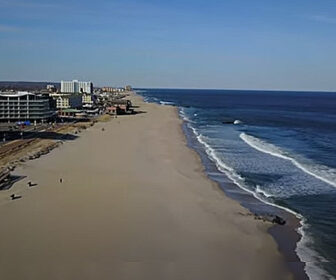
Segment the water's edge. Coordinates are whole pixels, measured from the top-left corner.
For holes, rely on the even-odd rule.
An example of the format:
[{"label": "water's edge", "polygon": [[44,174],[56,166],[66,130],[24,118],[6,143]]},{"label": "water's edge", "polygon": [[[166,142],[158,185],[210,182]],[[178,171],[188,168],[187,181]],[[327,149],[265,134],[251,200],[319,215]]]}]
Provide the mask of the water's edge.
[{"label": "water's edge", "polygon": [[186,139],[186,145],[201,157],[205,175],[217,183],[227,196],[235,200],[252,213],[269,220],[269,215],[279,215],[287,221],[286,226],[267,227],[268,231],[276,241],[279,251],[293,270],[300,271],[298,279],[325,280],[336,280],[335,251],[335,229],[336,217],[332,214],[336,209],[333,203],[336,197],[335,184],[336,168],[333,153],[335,149],[334,145],[336,117],[334,109],[336,104],[336,96],[326,95],[322,93],[299,92],[239,91],[224,90],[216,91],[209,90],[155,89],[139,89],[138,93],[143,97],[145,102],[174,106],[178,112]]},{"label": "water's edge", "polygon": [[[291,213],[289,209],[283,208],[283,209],[276,205],[269,204],[258,199],[246,190],[244,190],[237,185],[228,177],[224,173],[219,171],[215,163],[209,158],[201,144],[197,139],[196,136],[190,127],[188,127],[187,122],[181,115],[179,111],[180,107],[170,103],[160,102],[161,106],[172,106],[176,108],[177,115],[182,121],[181,129],[186,139],[186,146],[196,152],[199,156],[204,169],[204,172],[207,177],[218,185],[218,186],[227,196],[236,201],[243,207],[252,213],[261,214],[267,213],[280,216],[286,220],[286,225],[282,226],[278,225],[274,225],[269,228],[268,232],[276,242],[279,251],[282,255],[289,269],[297,280],[309,280],[306,270],[306,264],[300,260],[297,251],[298,244],[302,239],[301,230],[303,221],[295,213]],[[146,100],[141,94],[137,93],[136,94],[142,97],[145,102],[151,102]]]},{"label": "water's edge", "polygon": [[186,138],[187,146],[196,152],[200,157],[206,176],[213,181],[218,184],[219,188],[229,197],[240,203],[239,204],[253,213],[268,213],[281,216],[287,221],[285,226],[275,225],[270,228],[268,232],[277,243],[279,252],[282,254],[287,264],[289,269],[293,274],[296,279],[308,280],[309,278],[305,271],[305,263],[301,262],[299,257],[296,252],[297,244],[301,239],[301,236],[298,231],[301,226],[301,220],[293,214],[274,206],[265,203],[259,200],[249,193],[242,190],[224,174],[220,172],[220,176],[217,175],[218,171],[217,167],[209,158],[197,141],[192,131],[187,125],[186,121],[179,116],[183,121],[182,126],[182,130]]}]

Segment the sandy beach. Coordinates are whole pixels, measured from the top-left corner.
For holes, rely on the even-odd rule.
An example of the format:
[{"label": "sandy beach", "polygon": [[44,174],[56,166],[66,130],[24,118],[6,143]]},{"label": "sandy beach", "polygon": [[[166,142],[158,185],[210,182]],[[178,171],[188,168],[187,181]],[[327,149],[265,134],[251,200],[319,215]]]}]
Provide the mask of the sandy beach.
[{"label": "sandy beach", "polygon": [[[130,116],[122,116],[105,123],[99,123],[80,133],[78,139],[67,141],[47,155],[35,160],[26,162],[15,170],[15,175],[26,176],[9,190],[0,192],[0,279],[184,279],[188,280],[243,279],[292,279],[274,240],[267,232],[270,225],[247,215],[248,211],[224,194],[217,185],[206,177],[198,155],[186,146],[186,141],[181,129],[181,122],[174,107],[146,103],[138,96],[131,96],[132,101],[143,113]],[[23,195],[21,199],[11,201],[9,197],[12,193]],[[26,186],[29,181],[38,184],[33,187]]]}]

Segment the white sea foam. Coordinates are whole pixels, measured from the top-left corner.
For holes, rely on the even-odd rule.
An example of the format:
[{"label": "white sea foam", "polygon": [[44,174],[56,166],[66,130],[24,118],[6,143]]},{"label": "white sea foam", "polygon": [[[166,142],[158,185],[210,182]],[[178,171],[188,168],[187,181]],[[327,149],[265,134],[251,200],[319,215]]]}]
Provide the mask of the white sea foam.
[{"label": "white sea foam", "polygon": [[331,280],[335,279],[324,270],[318,266],[318,263],[325,262],[326,260],[320,256],[312,249],[308,246],[313,242],[309,235],[307,230],[309,227],[304,217],[300,214],[286,207],[273,203],[270,199],[272,195],[261,189],[258,185],[254,191],[245,186],[243,178],[235,172],[235,170],[223,162],[212,147],[206,142],[206,138],[201,134],[192,126],[189,124],[188,126],[194,133],[199,143],[203,145],[208,156],[216,165],[219,171],[223,172],[226,176],[234,182],[237,186],[251,194],[257,199],[267,204],[278,208],[288,212],[296,216],[300,221],[300,226],[297,231],[301,237],[295,250],[300,260],[305,263],[304,269],[308,276],[312,280],[319,280],[323,279],[327,280]]},{"label": "white sea foam", "polygon": [[172,102],[166,101],[160,101],[160,104],[163,105],[176,105]]},{"label": "white sea foam", "polygon": [[309,234],[309,226],[306,221],[306,220],[303,216],[300,220],[300,226],[297,231],[300,234],[301,238],[297,244],[295,251],[300,259],[305,265],[304,269],[310,280],[335,280],[335,278],[328,273],[319,266],[319,264],[323,263],[328,261],[311,248],[313,241]]},{"label": "white sea foam", "polygon": [[136,93],[143,93],[147,92],[147,90],[135,90]]},{"label": "white sea foam", "polygon": [[184,121],[189,122],[190,122],[190,120],[187,116],[185,112],[184,108],[180,108],[179,113],[180,116]]},{"label": "white sea foam", "polygon": [[[218,170],[222,172],[223,173],[238,186],[242,189],[253,195],[254,197],[263,202],[270,205],[278,207],[282,209],[287,210],[291,213],[299,217],[301,217],[299,214],[289,209],[276,205],[273,203],[263,198],[254,191],[248,188],[245,184],[245,179],[238,174],[234,169],[223,162],[217,154],[215,150],[206,142],[205,138],[202,134],[198,133],[196,129],[190,125],[189,124],[189,128],[191,128],[197,139],[199,143],[201,143],[205,148],[205,150],[210,160],[212,160],[215,164]],[[267,198],[267,195],[264,195],[265,198]]]},{"label": "white sea foam", "polygon": [[273,195],[266,192],[265,190],[261,189],[261,188],[258,184],[256,187],[256,192],[262,194],[263,196],[269,198],[267,197],[272,197]]},{"label": "white sea foam", "polygon": [[233,123],[233,124],[238,125],[238,124],[242,124],[242,121],[238,120],[235,120]]},{"label": "white sea foam", "polygon": [[179,115],[181,119],[188,123],[196,123],[190,119],[187,115],[185,111],[185,108],[181,107],[179,109]]},{"label": "white sea foam", "polygon": [[272,155],[276,157],[291,161],[294,165],[306,173],[336,188],[336,170],[332,168],[318,164],[310,163],[303,163],[292,157],[286,152],[282,150],[278,147],[274,145],[250,135],[241,132],[240,137],[241,139],[250,146],[259,151],[265,153]]},{"label": "white sea foam", "polygon": [[144,101],[147,103],[158,103],[158,99],[155,97],[143,96]]}]

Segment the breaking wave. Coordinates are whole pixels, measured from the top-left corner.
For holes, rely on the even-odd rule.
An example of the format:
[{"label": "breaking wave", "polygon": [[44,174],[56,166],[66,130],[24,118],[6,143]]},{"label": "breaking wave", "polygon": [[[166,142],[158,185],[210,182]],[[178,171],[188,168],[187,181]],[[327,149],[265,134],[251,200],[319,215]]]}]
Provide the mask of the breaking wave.
[{"label": "breaking wave", "polygon": [[265,190],[261,189],[261,188],[258,184],[256,187],[256,193],[258,194],[262,194],[263,196],[268,198],[269,197],[273,197],[273,195],[266,192]]},{"label": "breaking wave", "polygon": [[258,185],[257,185],[255,190],[249,189],[244,182],[246,180],[238,174],[235,170],[223,162],[212,147],[206,142],[206,138],[202,134],[198,133],[196,129],[190,125],[187,126],[192,130],[198,141],[200,143],[204,146],[206,153],[210,159],[214,162],[218,170],[223,173],[239,187],[251,194],[257,199],[269,205],[279,208],[292,214],[300,220],[300,226],[297,230],[301,237],[297,244],[297,246],[295,250],[301,261],[305,263],[305,267],[304,269],[310,279],[315,280],[323,279],[328,280],[334,279],[331,275],[317,265],[327,261],[315,251],[310,248],[313,241],[309,234],[309,226],[303,216],[297,212],[289,208],[277,204],[273,202],[272,195],[268,193]]},{"label": "breaking wave", "polygon": [[162,105],[173,105],[171,106],[175,105],[175,103],[168,101],[160,101],[159,103]]},{"label": "breaking wave", "polygon": [[253,136],[249,135],[245,133],[241,133],[240,138],[246,143],[253,148],[261,152],[269,154],[274,156],[280,158],[291,161],[294,165],[306,173],[336,188],[336,170],[332,168],[322,165],[311,163],[301,163],[286,152],[282,150],[278,147],[274,145]]}]

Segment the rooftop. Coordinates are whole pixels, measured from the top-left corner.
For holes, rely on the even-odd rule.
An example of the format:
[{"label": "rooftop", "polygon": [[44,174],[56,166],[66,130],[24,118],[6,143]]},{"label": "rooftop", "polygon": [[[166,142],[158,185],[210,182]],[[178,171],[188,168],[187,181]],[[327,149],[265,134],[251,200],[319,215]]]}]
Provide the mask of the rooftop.
[{"label": "rooftop", "polygon": [[35,96],[36,95],[30,92],[24,91],[19,91],[17,92],[0,92],[1,97],[2,96],[9,97],[20,97],[24,96],[31,95]]}]

